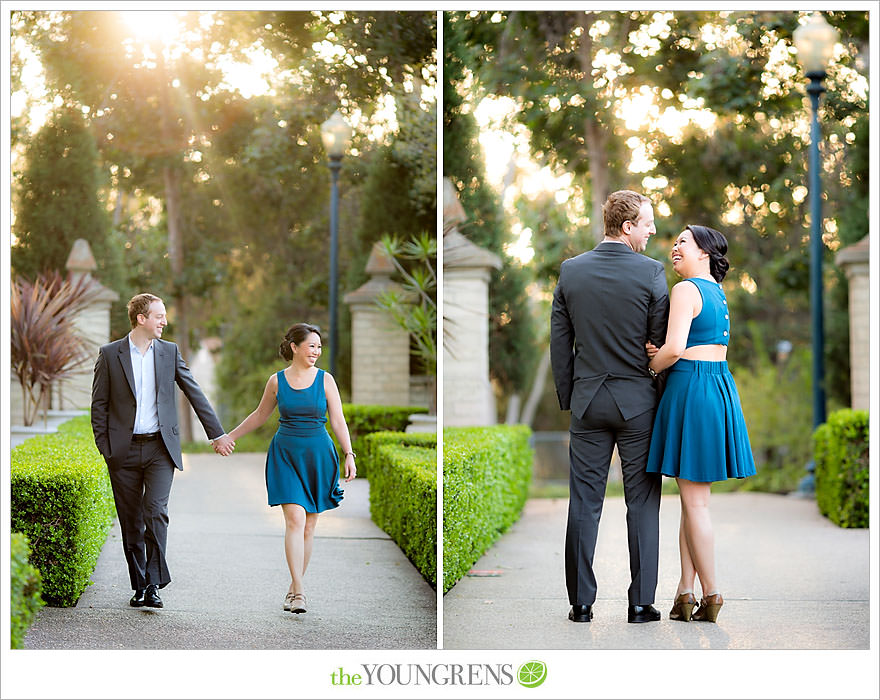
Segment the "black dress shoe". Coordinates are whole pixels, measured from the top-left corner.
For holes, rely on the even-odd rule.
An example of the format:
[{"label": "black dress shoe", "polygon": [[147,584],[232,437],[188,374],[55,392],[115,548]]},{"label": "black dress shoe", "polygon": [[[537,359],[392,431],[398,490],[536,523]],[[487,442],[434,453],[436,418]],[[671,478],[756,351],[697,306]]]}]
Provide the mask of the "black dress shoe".
[{"label": "black dress shoe", "polygon": [[142,607],[144,604],[145,589],[135,589],[134,594],[129,603],[131,607]]},{"label": "black dress shoe", "polygon": [[628,623],[638,623],[658,621],[661,619],[661,613],[650,604],[648,605],[629,605],[628,610]]},{"label": "black dress shoe", "polygon": [[145,593],[143,605],[154,608],[163,608],[163,603],[158,594],[158,586],[155,584],[151,584],[147,586]]},{"label": "black dress shoe", "polygon": [[593,616],[591,605],[573,605],[568,615],[568,619],[574,622],[590,622]]}]

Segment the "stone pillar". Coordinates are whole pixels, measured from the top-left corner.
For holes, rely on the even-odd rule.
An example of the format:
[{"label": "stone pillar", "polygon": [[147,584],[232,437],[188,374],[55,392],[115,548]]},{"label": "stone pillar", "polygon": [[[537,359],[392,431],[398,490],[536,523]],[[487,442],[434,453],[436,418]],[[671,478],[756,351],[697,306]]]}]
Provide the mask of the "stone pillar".
[{"label": "stone pillar", "polygon": [[851,380],[851,408],[869,410],[870,378],[869,369],[870,349],[870,321],[869,308],[870,298],[869,275],[869,239],[867,235],[857,243],[839,251],[835,259],[836,264],[845,271],[849,284],[849,312]]},{"label": "stone pillar", "polygon": [[372,278],[361,287],[345,295],[344,302],[350,306],[352,322],[352,402],[359,404],[410,406],[410,380],[409,371],[410,341],[408,332],[397,323],[387,311],[377,306],[376,301],[385,291],[395,291],[404,294],[402,287],[390,279],[395,269],[383,246],[377,242],[373,247],[366,269]]},{"label": "stone pillar", "polygon": [[501,260],[497,255],[475,245],[457,230],[457,225],[466,218],[451,181],[444,180],[443,296],[444,306],[444,358],[443,373],[444,401],[443,406],[444,426],[468,426],[491,425],[496,423],[495,401],[489,378],[489,299],[488,288],[492,270],[501,268]]},{"label": "stone pillar", "polygon": [[[90,304],[75,317],[74,324],[79,333],[95,356],[99,347],[110,341],[110,315],[111,305],[119,301],[119,293],[105,287],[92,277],[92,272],[98,267],[89,245],[85,239],[76,239],[66,264],[72,283],[82,279],[90,280],[97,293]],[[56,384],[52,391],[52,410],[73,410],[89,408],[91,401],[91,389],[94,365],[93,361],[87,361],[75,375]]]}]

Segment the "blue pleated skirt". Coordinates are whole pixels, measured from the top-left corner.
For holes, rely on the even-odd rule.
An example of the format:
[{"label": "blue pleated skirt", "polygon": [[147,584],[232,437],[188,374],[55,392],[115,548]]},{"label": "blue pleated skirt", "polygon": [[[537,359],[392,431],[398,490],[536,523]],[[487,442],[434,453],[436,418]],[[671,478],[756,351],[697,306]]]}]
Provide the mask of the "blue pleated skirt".
[{"label": "blue pleated skirt", "polygon": [[726,361],[716,362],[681,359],[669,368],[665,389],[657,410],[647,464],[647,471],[697,482],[712,482],[735,478],[744,478],[757,473],[738,393]]},{"label": "blue pleated skirt", "polygon": [[287,503],[300,504],[307,513],[318,513],[337,507],[343,498],[343,492],[339,485],[339,461],[335,446],[325,428],[292,430],[281,425],[272,440],[268,449],[265,472],[269,506]]}]

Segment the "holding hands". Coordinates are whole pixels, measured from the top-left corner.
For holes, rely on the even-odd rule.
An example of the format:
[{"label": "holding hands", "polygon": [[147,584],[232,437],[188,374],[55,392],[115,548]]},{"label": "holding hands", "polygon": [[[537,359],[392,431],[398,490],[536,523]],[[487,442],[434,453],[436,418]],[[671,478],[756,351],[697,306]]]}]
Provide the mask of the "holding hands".
[{"label": "holding hands", "polygon": [[223,456],[228,456],[232,454],[236,443],[226,434],[212,440],[212,446],[215,452]]}]

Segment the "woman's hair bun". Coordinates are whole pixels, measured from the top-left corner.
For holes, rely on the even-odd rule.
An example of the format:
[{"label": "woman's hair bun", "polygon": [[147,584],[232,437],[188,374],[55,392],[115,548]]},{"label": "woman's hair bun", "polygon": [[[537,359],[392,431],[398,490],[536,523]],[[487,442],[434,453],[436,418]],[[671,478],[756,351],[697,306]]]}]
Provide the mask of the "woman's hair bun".
[{"label": "woman's hair bun", "polygon": [[726,257],[728,246],[727,240],[722,233],[709,227],[698,225],[685,226],[692,234],[697,247],[708,254],[710,259],[710,275],[720,284],[729,270],[729,262]]}]

